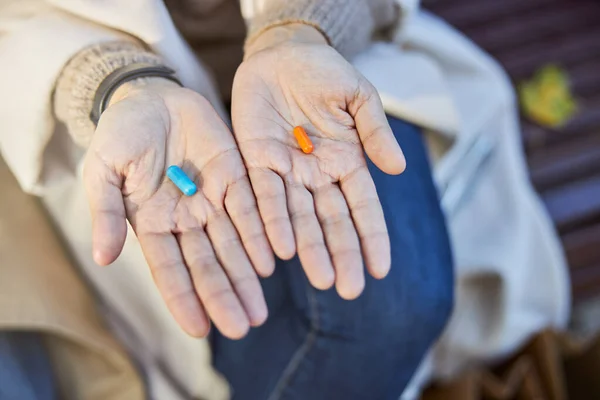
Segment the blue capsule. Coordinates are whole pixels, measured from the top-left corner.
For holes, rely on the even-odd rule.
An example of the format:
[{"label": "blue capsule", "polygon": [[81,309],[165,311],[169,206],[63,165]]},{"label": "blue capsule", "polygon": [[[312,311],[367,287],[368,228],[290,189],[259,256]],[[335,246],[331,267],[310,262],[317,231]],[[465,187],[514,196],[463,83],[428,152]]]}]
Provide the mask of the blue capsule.
[{"label": "blue capsule", "polygon": [[166,174],[169,179],[177,186],[184,195],[189,196],[194,195],[197,191],[197,187],[196,185],[179,166],[173,165],[167,169]]}]

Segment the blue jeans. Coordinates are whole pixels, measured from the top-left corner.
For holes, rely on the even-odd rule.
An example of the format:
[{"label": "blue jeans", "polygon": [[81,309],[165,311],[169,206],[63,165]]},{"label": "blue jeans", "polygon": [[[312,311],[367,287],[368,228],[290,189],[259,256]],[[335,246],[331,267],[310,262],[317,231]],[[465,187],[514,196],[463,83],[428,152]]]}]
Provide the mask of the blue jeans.
[{"label": "blue jeans", "polygon": [[56,389],[53,381],[51,365],[39,335],[26,332],[0,332],[0,400],[56,400]]},{"label": "blue jeans", "polygon": [[390,176],[369,165],[384,211],[392,245],[392,268],[388,277],[380,281],[367,277],[365,292],[355,301],[343,301],[334,290],[318,291],[309,285],[298,259],[278,261],[274,275],[262,282],[269,309],[269,319],[262,327],[252,330],[247,337],[239,341],[228,340],[215,330],[212,337],[214,365],[230,382],[236,400],[354,400],[397,400],[415,371],[425,353],[440,334],[451,312],[453,300],[453,273],[451,252],[445,224],[432,178],[425,147],[419,129],[398,119],[390,119],[391,126],[406,155],[408,168],[401,176]]}]

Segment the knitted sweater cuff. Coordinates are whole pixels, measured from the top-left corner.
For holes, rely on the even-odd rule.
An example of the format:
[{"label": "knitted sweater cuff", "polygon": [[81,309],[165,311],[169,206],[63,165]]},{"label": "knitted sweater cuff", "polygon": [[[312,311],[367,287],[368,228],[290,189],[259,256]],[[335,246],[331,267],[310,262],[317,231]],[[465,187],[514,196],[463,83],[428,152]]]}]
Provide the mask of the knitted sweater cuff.
[{"label": "knitted sweater cuff", "polygon": [[249,44],[265,31],[276,26],[280,26],[295,23],[304,23],[320,30],[326,37],[331,45],[348,59],[368,46],[376,30],[390,25],[397,20],[399,11],[394,1],[382,0],[275,0],[269,2],[260,14],[256,15],[251,22],[247,42]]},{"label": "knitted sweater cuff", "polygon": [[98,44],[84,49],[75,55],[64,68],[57,82],[54,97],[54,108],[57,118],[66,124],[69,132],[77,144],[87,147],[91,141],[95,128],[90,116],[96,92],[104,79],[117,69],[135,63],[146,63],[154,65],[165,65],[164,61],[158,56],[151,52],[141,43],[132,41],[117,41]]}]

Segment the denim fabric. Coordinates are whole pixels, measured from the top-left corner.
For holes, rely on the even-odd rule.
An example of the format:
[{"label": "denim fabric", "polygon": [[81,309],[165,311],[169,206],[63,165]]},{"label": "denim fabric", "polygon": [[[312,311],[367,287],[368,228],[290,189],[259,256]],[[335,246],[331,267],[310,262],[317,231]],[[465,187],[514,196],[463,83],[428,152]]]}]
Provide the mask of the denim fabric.
[{"label": "denim fabric", "polygon": [[33,333],[15,332],[0,332],[0,400],[56,400],[56,393],[52,375],[51,366],[46,354],[45,349],[38,335]]},{"label": "denim fabric", "polygon": [[425,353],[440,334],[450,314],[453,301],[453,274],[451,253],[445,224],[432,178],[425,147],[419,129],[400,120],[390,119],[390,124],[407,157],[407,170],[400,176],[388,176],[369,163],[369,168],[377,188],[384,211],[392,245],[392,268],[388,277],[380,281],[367,277],[365,292],[355,301],[343,301],[334,290],[318,291],[309,285],[297,258],[287,261],[278,261],[274,275],[262,282],[270,315],[265,325],[251,331],[247,337],[239,341],[228,340],[215,331],[212,338],[215,367],[229,380],[236,400],[351,400],[355,399],[378,400],[398,399]]}]

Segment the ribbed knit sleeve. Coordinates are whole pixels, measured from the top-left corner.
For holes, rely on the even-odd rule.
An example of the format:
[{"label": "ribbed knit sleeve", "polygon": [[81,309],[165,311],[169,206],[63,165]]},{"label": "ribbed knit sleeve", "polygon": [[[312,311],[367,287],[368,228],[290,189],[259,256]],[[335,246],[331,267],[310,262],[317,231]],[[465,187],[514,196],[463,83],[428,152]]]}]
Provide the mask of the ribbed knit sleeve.
[{"label": "ribbed knit sleeve", "polygon": [[117,41],[97,44],[84,49],[74,56],[64,68],[57,82],[54,98],[54,108],[57,118],[65,123],[75,142],[82,146],[87,147],[91,140],[95,127],[90,117],[94,99],[97,89],[105,78],[117,69],[135,63],[147,63],[155,65],[164,65],[164,61],[160,57],[146,49],[141,43],[134,41]]},{"label": "ribbed knit sleeve", "polygon": [[392,26],[399,18],[399,8],[394,0],[267,0],[265,6],[259,14],[255,15],[251,22],[247,43],[249,44],[263,32],[273,27],[299,22],[313,26],[322,32],[327,38],[332,46],[338,50],[345,57],[349,58],[366,47],[376,32]]}]

